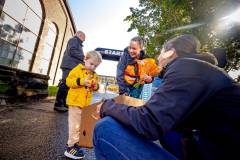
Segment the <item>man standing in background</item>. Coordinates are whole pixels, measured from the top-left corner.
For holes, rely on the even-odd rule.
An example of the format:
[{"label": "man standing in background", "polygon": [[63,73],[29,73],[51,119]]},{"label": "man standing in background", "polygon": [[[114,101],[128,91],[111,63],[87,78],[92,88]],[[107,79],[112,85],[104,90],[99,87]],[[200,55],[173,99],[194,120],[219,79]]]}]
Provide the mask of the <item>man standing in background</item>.
[{"label": "man standing in background", "polygon": [[62,77],[61,81],[59,85],[59,89],[57,94],[55,103],[54,108],[54,110],[61,112],[65,112],[69,110],[68,109],[66,103],[66,99],[67,93],[69,89],[66,84],[66,78],[71,70],[73,68],[79,64],[80,63],[84,64],[83,59],[84,61],[84,55],[82,47],[84,46],[82,44],[85,40],[85,33],[81,31],[77,31],[74,36],[70,39],[69,40],[65,51],[64,54],[60,68],[62,69]]}]

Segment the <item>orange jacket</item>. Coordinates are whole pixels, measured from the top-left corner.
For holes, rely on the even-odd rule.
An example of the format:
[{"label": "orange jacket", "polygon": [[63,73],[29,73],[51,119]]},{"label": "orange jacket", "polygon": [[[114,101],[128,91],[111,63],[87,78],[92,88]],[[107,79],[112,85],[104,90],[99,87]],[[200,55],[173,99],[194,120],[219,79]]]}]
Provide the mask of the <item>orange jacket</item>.
[{"label": "orange jacket", "polygon": [[154,59],[150,58],[148,58],[141,60],[137,60],[136,63],[127,65],[127,66],[124,73],[124,79],[128,84],[132,85],[140,82],[140,84],[144,84],[145,83],[144,78],[145,74],[146,75],[153,77],[159,74],[160,70]]}]

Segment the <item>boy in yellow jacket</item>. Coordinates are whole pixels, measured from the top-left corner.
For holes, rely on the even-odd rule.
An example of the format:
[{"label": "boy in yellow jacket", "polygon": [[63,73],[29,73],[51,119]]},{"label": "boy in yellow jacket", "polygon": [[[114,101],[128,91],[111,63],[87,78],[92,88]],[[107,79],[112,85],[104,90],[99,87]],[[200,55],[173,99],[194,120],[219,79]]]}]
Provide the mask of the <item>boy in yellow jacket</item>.
[{"label": "boy in yellow jacket", "polygon": [[86,54],[84,61],[85,64],[79,64],[74,68],[71,70],[66,80],[66,82],[67,86],[71,89],[69,89],[66,102],[69,107],[68,116],[69,132],[68,143],[67,141],[68,147],[64,154],[67,157],[74,159],[81,159],[85,156],[82,150],[78,144],[79,140],[80,130],[80,126],[82,109],[86,106],[90,104],[92,99],[92,92],[98,90],[99,86],[97,82],[97,75],[94,71],[97,67],[102,61],[102,58],[100,53],[96,51],[91,51]]}]

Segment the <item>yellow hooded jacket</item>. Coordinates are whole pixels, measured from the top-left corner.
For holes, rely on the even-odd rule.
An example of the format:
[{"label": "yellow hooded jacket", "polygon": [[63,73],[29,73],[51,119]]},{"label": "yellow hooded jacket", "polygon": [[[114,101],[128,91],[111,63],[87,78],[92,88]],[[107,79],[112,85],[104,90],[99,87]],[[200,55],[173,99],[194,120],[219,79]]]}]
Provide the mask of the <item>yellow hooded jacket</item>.
[{"label": "yellow hooded jacket", "polygon": [[89,88],[84,85],[84,82],[85,80],[90,78],[89,83],[94,82],[92,81],[97,82],[98,78],[96,73],[88,70],[81,64],[80,64],[71,70],[66,80],[66,82],[67,86],[71,89],[69,89],[66,102],[68,106],[78,106],[81,108],[86,107],[84,106],[90,105],[92,98],[92,93],[93,91],[97,91],[99,87],[98,82],[97,85],[96,84],[94,88]]}]

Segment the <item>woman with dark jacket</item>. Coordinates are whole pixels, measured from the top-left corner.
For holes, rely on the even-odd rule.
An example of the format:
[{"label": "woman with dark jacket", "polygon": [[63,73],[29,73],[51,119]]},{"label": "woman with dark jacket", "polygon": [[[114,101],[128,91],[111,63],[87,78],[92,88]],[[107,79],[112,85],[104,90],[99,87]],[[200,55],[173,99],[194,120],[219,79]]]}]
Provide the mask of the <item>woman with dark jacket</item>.
[{"label": "woman with dark jacket", "polygon": [[[131,39],[129,46],[124,49],[124,53],[123,54],[120,58],[119,62],[117,66],[117,73],[116,78],[117,76],[117,82],[119,86],[119,94],[124,94],[138,98],[140,95],[142,88],[142,86],[140,86],[137,88],[136,88],[132,85],[127,83],[124,79],[124,73],[126,68],[130,63],[130,65],[134,65],[136,64],[136,60],[140,60],[146,58],[146,55],[143,49],[144,43],[143,39],[141,37],[137,36]],[[136,80],[137,82],[137,79]]]}]

